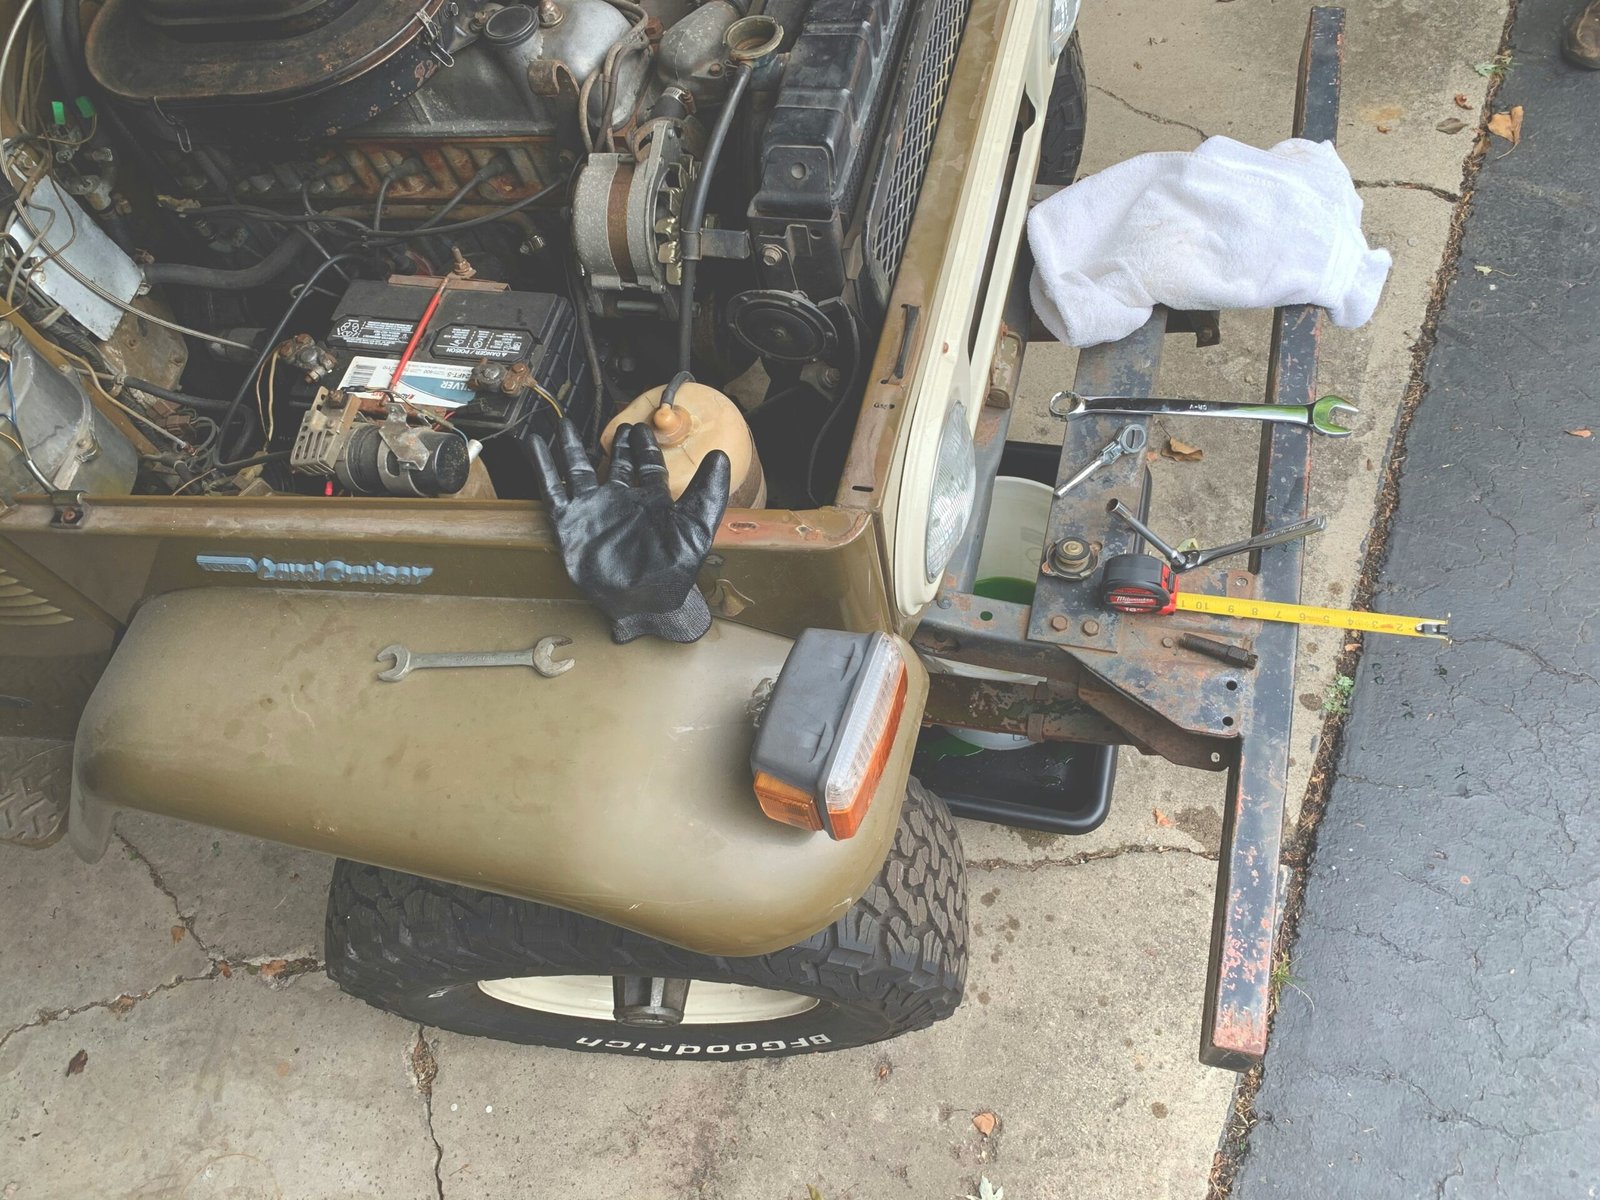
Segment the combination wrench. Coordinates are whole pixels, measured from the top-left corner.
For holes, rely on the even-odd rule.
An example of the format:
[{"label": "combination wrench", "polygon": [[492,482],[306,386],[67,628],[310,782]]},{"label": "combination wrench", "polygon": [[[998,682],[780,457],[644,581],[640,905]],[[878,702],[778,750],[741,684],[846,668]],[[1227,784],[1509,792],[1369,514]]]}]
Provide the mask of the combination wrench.
[{"label": "combination wrench", "polygon": [[1050,413],[1059,419],[1068,419],[1080,415],[1118,415],[1141,416],[1153,415],[1218,417],[1284,423],[1305,426],[1325,436],[1336,438],[1349,437],[1352,431],[1337,422],[1346,414],[1359,415],[1359,410],[1337,395],[1327,395],[1310,405],[1271,405],[1185,399],[1124,397],[1087,397],[1072,391],[1060,391],[1049,402]]}]

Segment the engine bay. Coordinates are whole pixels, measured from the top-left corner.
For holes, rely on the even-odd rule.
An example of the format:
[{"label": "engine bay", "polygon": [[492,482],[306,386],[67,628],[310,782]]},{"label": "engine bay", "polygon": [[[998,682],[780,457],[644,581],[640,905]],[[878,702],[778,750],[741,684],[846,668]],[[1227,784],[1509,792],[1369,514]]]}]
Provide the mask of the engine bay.
[{"label": "engine bay", "polygon": [[[534,497],[529,439],[550,437],[564,416],[600,456],[620,421],[650,421],[680,484],[713,446],[735,456],[738,502],[805,508],[831,501],[907,237],[967,12],[963,0],[566,0],[474,5],[463,0],[196,0],[36,0],[19,15],[0,65],[0,97],[10,118],[6,149],[8,301],[48,343],[7,342],[8,420],[23,462],[0,461],[0,482],[146,493]],[[110,424],[61,386],[60,378],[117,406]],[[131,440],[138,456],[84,455],[85,441]]]}]

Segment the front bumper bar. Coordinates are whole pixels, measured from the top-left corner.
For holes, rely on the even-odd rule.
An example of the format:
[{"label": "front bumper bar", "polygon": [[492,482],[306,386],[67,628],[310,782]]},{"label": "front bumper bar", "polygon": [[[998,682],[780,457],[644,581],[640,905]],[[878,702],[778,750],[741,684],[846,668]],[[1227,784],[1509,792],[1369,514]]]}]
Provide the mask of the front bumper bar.
[{"label": "front bumper bar", "polygon": [[[913,644],[927,655],[1045,678],[1045,685],[939,677],[932,704],[969,725],[1027,734],[1039,740],[1132,745],[1184,765],[1229,773],[1200,1058],[1211,1065],[1242,1071],[1261,1061],[1267,1042],[1274,944],[1279,918],[1279,862],[1286,795],[1298,627],[1179,613],[1163,618],[1118,615],[1103,608],[1096,595],[1097,572],[1076,581],[1042,570],[1031,607],[977,597],[959,567],[917,629]],[[1053,503],[1046,550],[1071,537],[1095,546],[1098,561],[1141,549],[1137,536],[1105,512],[1112,496],[1143,512],[1150,479],[1140,456],[1126,456]],[[1301,68],[1294,134],[1332,142],[1337,131],[1344,20],[1342,8],[1312,10]],[[1306,517],[1312,432],[1302,427],[1263,425],[1255,502],[1255,529],[1278,527]],[[1164,337],[1177,324],[1160,308],[1148,324],[1125,340],[1082,352],[1074,389],[1084,394],[1149,396],[1157,378]],[[1314,386],[1322,310],[1295,306],[1275,315],[1267,391],[1269,404],[1309,404]],[[1300,598],[1305,545],[1296,541],[1257,553],[1246,571],[1210,568],[1186,576],[1187,589],[1294,603]],[[1131,419],[1084,417],[1067,424],[1057,480],[1065,481]],[[1261,657],[1256,671],[1242,671],[1181,649],[1177,640],[1187,631],[1251,648]]]}]

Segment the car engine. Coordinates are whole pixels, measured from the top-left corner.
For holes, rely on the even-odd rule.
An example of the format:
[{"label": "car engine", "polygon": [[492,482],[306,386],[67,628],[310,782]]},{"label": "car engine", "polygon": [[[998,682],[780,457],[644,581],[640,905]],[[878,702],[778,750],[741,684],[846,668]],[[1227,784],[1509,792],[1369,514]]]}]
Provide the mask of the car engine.
[{"label": "car engine", "polygon": [[[796,507],[828,502],[842,463],[869,359],[878,339],[966,18],[966,0],[546,0],[508,4],[447,0],[107,0],[85,27],[76,0],[39,0],[39,37],[0,86],[23,134],[8,141],[6,180],[15,214],[7,264],[25,316],[48,315],[61,344],[120,390],[121,402],[168,436],[141,460],[140,492],[532,496],[527,439],[549,436],[565,415],[599,454],[621,414],[645,420],[664,405],[699,403],[694,418],[748,444],[754,483],[743,498]],[[67,205],[139,269],[140,309],[185,337],[156,379],[43,285],[53,261],[77,279],[85,246],[58,235]]]}]

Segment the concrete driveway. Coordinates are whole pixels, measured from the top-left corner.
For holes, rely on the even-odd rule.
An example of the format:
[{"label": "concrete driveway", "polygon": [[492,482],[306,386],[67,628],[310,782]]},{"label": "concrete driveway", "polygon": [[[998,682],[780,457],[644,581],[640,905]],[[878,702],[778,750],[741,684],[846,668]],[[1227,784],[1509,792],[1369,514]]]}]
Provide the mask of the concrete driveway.
[{"label": "concrete driveway", "polygon": [[[1092,837],[1068,840],[964,823],[974,902],[974,953],[966,1006],[942,1026],[878,1047],[776,1063],[659,1065],[500,1045],[414,1027],[340,995],[320,973],[322,911],[330,860],[174,822],[127,816],[105,862],[84,867],[64,848],[0,853],[0,1198],[482,1197],[783,1198],[965,1197],[985,1174],[1012,1199],[1203,1197],[1235,1080],[1195,1062],[1220,819],[1221,779],[1128,757],[1110,822]],[[1364,434],[1320,447],[1313,509],[1330,516],[1330,530],[1313,544],[1308,602],[1345,605],[1361,570],[1395,418],[1415,381],[1414,355],[1447,252],[1467,158],[1506,16],[1506,0],[1352,0],[1341,146],[1366,199],[1368,237],[1394,251],[1397,270],[1372,325],[1328,334],[1320,383],[1361,405]],[[1087,171],[1147,150],[1187,149],[1213,133],[1268,145],[1287,134],[1307,5],[1299,0],[1087,0],[1081,26],[1093,86]],[[1206,452],[1201,464],[1156,460],[1158,529],[1229,541],[1246,527],[1255,453],[1206,428],[1172,429]],[[1250,399],[1265,386],[1266,314],[1229,314],[1222,347],[1200,352],[1171,338],[1163,384],[1192,394]],[[1341,638],[1310,634],[1303,644],[1293,795],[1307,789]],[[1022,437],[1054,438],[1040,402],[1071,374],[1071,353],[1050,345],[1030,353]],[[987,1137],[972,1122],[979,1112],[998,1117]],[[1435,128],[1453,116],[1469,126],[1454,136]]]}]

